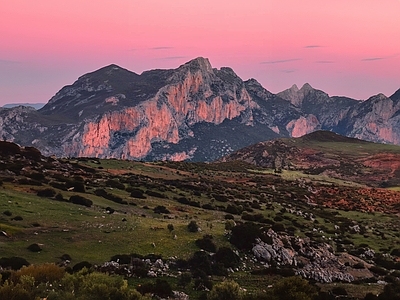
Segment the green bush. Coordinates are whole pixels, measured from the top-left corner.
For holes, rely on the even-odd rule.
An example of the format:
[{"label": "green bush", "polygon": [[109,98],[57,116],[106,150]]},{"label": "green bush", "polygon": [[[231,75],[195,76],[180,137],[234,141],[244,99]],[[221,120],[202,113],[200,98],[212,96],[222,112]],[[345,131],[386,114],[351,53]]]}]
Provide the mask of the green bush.
[{"label": "green bush", "polygon": [[94,192],[94,194],[100,197],[102,197],[108,200],[110,200],[117,203],[123,204],[127,204],[127,202],[125,201],[120,197],[111,193],[109,193],[103,189],[96,189]]},{"label": "green bush", "polygon": [[172,289],[170,285],[166,280],[158,279],[157,279],[155,283],[148,282],[138,287],[138,291],[142,294],[148,294],[152,293],[162,298],[167,298],[171,296],[172,296]]},{"label": "green bush", "polygon": [[107,183],[105,183],[107,187],[116,188],[121,190],[125,190],[125,185],[118,181],[119,180],[114,180],[110,179],[105,182]]},{"label": "green bush", "polygon": [[167,197],[163,194],[156,191],[148,190],[147,189],[146,194],[153,197],[162,198],[162,199]]},{"label": "green bush", "polygon": [[174,229],[174,225],[173,224],[169,224],[168,223],[167,228],[169,231],[170,232],[172,232]]},{"label": "green bush", "polygon": [[72,204],[82,205],[87,207],[91,207],[93,203],[91,200],[78,195],[74,195],[70,197],[69,202],[74,203]]},{"label": "green bush", "polygon": [[227,247],[222,247],[220,248],[219,248],[215,255],[216,262],[222,264],[225,268],[229,268],[229,267],[233,268],[238,266],[240,262],[240,258],[239,257],[231,248]]},{"label": "green bush", "polygon": [[206,252],[202,251],[196,251],[193,255],[189,260],[188,262],[190,267],[191,267],[192,273],[197,276],[204,277],[200,274],[211,275],[212,273],[212,262],[211,258]]},{"label": "green bush", "polygon": [[199,231],[199,227],[197,223],[195,223],[197,222],[193,220],[189,222],[188,226],[188,230],[191,232],[197,232]]},{"label": "green bush", "polygon": [[40,190],[37,192],[37,196],[42,197],[48,197],[50,198],[55,196],[56,195],[56,191],[54,189],[50,188],[45,188],[47,189]]},{"label": "green bush", "polygon": [[239,224],[232,228],[232,236],[231,234],[230,242],[238,248],[242,250],[249,250],[252,248],[256,238],[260,238],[261,234],[260,226],[257,225],[249,222],[250,223]]},{"label": "green bush", "polygon": [[272,291],[277,300],[294,300],[292,299],[301,300],[311,300],[317,295],[317,291],[314,286],[310,285],[308,281],[297,276],[289,277],[283,279],[279,281],[273,286]]},{"label": "green bush", "polygon": [[216,284],[215,284],[207,296],[207,300],[238,300],[242,299],[242,292],[239,285],[235,282],[233,281],[227,280],[220,283]]},{"label": "green bush", "polygon": [[145,193],[140,189],[130,189],[130,196],[134,198],[141,199],[146,199],[146,196],[142,193]]},{"label": "green bush", "polygon": [[83,262],[80,262],[74,265],[72,269],[73,272],[78,272],[84,269],[90,269],[92,266],[92,264],[86,261],[81,261]]},{"label": "green bush", "polygon": [[161,214],[170,214],[170,211],[164,206],[161,205],[157,206],[153,209],[154,213]]},{"label": "green bush", "polygon": [[19,257],[13,257],[7,258],[4,257],[0,258],[0,265],[1,267],[6,269],[9,268],[13,270],[17,270],[23,267],[24,266],[29,266],[30,264],[26,259]]},{"label": "green bush", "polygon": [[64,269],[60,267],[50,263],[45,263],[47,264],[35,265],[25,266],[11,275],[11,280],[16,283],[19,282],[22,276],[29,276],[34,278],[36,284],[49,282],[53,282],[61,280],[65,273]]},{"label": "green bush", "polygon": [[211,240],[213,239],[212,235],[204,235],[203,238],[199,239],[196,240],[195,243],[199,248],[207,251],[215,253],[217,249],[217,247],[213,241]]},{"label": "green bush", "polygon": [[190,273],[186,272],[185,272],[180,275],[178,285],[184,287],[185,287],[189,284],[191,283],[192,279],[192,275]]},{"label": "green bush", "polygon": [[12,212],[8,210],[7,210],[2,213],[7,216],[12,216]]}]

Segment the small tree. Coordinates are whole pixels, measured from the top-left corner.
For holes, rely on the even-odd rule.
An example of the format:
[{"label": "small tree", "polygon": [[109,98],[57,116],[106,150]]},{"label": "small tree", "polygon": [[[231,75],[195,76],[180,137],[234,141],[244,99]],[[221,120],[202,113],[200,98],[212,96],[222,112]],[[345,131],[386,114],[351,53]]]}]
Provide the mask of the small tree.
[{"label": "small tree", "polygon": [[189,222],[188,226],[188,230],[191,232],[197,232],[199,231],[199,227],[197,223],[195,223],[197,222],[193,220]]},{"label": "small tree", "polygon": [[308,281],[297,276],[288,277],[283,279],[274,285],[272,290],[275,297],[279,300],[294,300],[292,299],[301,300],[311,300],[317,295],[317,291],[314,286],[310,285]]},{"label": "small tree", "polygon": [[191,273],[185,272],[180,275],[178,285],[183,286],[181,287],[186,287],[187,285],[191,283],[192,279],[192,277]]},{"label": "small tree", "polygon": [[[207,296],[207,300],[237,300],[242,299],[242,293],[240,289],[240,286],[234,281],[227,280],[217,284],[213,286],[212,290],[210,292]],[[297,298],[292,298],[295,299]]]},{"label": "small tree", "polygon": [[231,219],[228,219],[225,223],[225,230],[231,231],[236,225],[235,221]]},{"label": "small tree", "polygon": [[168,224],[167,227],[170,233],[174,230],[174,228],[173,224]]}]

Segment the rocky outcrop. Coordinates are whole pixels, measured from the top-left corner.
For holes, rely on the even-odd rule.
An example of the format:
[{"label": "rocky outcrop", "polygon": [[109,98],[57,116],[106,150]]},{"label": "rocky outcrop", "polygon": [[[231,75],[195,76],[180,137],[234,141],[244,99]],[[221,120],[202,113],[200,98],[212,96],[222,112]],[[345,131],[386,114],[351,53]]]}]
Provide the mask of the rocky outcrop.
[{"label": "rocky outcrop", "polygon": [[[274,232],[271,228],[265,235],[270,239],[269,243],[262,242],[259,238],[252,249],[253,254],[257,260],[263,262],[265,267],[276,266],[280,267],[285,266],[291,266],[297,275],[300,275],[305,278],[314,280],[318,282],[329,283],[336,281],[351,282],[357,279],[374,277],[368,269],[363,272],[356,271],[351,267],[359,263],[366,263],[360,259],[347,254],[343,256],[335,255],[332,247],[326,243],[318,243],[313,242],[308,238],[291,237],[286,234]],[[350,260],[354,264],[349,264]]]},{"label": "rocky outcrop", "polygon": [[330,130],[349,136],[387,143],[400,143],[399,92],[390,97],[379,95],[362,102],[343,97],[332,97],[306,84],[299,89],[296,85],[274,96],[254,79],[242,81],[230,67],[213,68],[207,59],[199,57],[173,70],[153,70],[137,74],[116,65],[111,65],[81,76],[74,84],[63,87],[39,112],[23,106],[8,109],[0,107],[0,139],[18,142],[25,146],[36,146],[44,155],[71,156],[89,156],[93,157],[156,160],[185,160],[208,161],[217,159],[236,150],[258,142],[281,137],[297,137],[321,129]]}]

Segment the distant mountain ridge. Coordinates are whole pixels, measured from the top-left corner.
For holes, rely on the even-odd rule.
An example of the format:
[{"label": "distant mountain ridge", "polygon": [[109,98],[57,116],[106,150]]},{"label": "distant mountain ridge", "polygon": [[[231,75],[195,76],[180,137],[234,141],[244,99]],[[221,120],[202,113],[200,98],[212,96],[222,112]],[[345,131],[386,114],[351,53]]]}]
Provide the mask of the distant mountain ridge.
[{"label": "distant mountain ridge", "polygon": [[11,108],[19,106],[23,106],[32,107],[36,109],[37,110],[41,108],[47,104],[45,103],[10,103],[2,106],[4,108]]},{"label": "distant mountain ridge", "polygon": [[333,97],[306,84],[300,89],[296,86],[275,95],[264,88],[254,79],[243,81],[231,68],[225,67],[218,69],[212,67],[208,59],[199,57],[171,70],[152,70],[137,74],[113,64],[82,76],[71,85],[63,87],[44,107],[37,111],[22,106],[9,109],[0,109],[0,138],[18,143],[25,146],[36,146],[44,155],[77,156],[149,160],[179,160],[212,161],[239,149],[258,142],[283,137],[298,137],[320,129],[332,131],[348,136],[378,142],[400,144],[400,90],[390,97],[380,94],[362,102],[347,97]]}]

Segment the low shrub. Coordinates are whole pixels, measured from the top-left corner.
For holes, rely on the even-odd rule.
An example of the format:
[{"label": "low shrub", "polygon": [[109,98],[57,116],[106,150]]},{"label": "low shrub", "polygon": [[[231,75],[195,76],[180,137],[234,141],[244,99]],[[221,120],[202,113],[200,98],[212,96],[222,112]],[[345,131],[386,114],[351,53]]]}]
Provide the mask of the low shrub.
[{"label": "low shrub", "polygon": [[117,180],[110,179],[108,180],[107,180],[105,184],[106,184],[107,187],[116,188],[121,190],[125,190],[125,185],[120,182]]},{"label": "low shrub", "polygon": [[55,197],[56,200],[61,201],[65,201],[65,200],[62,195],[61,193],[58,193]]},{"label": "low shrub", "polygon": [[64,277],[65,271],[64,269],[60,267],[50,263],[45,263],[47,264],[25,266],[16,272],[12,274],[11,279],[13,282],[19,281],[22,276],[30,276],[34,278],[36,284],[57,281]]},{"label": "low shrub", "polygon": [[45,188],[47,189],[40,190],[37,192],[37,196],[42,197],[46,197],[50,198],[55,196],[56,195],[56,191],[54,189],[50,188]]},{"label": "low shrub", "polygon": [[168,298],[173,295],[172,294],[172,288],[169,283],[165,280],[159,279],[157,279],[155,283],[148,282],[141,285],[136,289],[143,295],[146,294],[154,294],[162,298]]},{"label": "low shrub", "polygon": [[193,220],[189,222],[188,226],[188,230],[191,232],[197,232],[199,231],[199,227],[197,223],[195,223],[197,222]]},{"label": "low shrub", "polygon": [[17,270],[23,267],[24,266],[29,266],[30,264],[26,259],[19,257],[13,257],[7,258],[4,257],[0,258],[0,266],[5,269],[7,269],[9,268],[13,270]]},{"label": "low shrub", "polygon": [[132,188],[131,190],[130,188],[130,197],[141,199],[146,199],[146,196],[145,196],[143,191],[140,189],[136,189]]},{"label": "low shrub", "polygon": [[238,266],[240,262],[240,258],[239,257],[231,248],[227,247],[223,247],[219,248],[215,255],[215,258],[217,263],[221,263],[225,268],[229,268],[229,267],[233,268]]},{"label": "low shrub", "polygon": [[86,261],[83,261],[78,263],[73,266],[72,270],[74,273],[77,272],[81,271],[84,268],[88,269],[92,268],[92,264]]},{"label": "low shrub", "polygon": [[12,216],[12,212],[8,210],[7,210],[2,213],[7,216]]},{"label": "low shrub", "polygon": [[154,213],[161,214],[170,214],[170,211],[164,206],[160,205],[158,206],[153,209]]},{"label": "low shrub", "polygon": [[163,194],[156,191],[148,190],[147,189],[146,194],[153,197],[161,198],[163,199],[167,197]]},{"label": "low shrub", "polygon": [[111,193],[109,193],[103,189],[96,189],[94,192],[94,194],[100,197],[102,197],[108,200],[118,203],[123,204],[127,204],[127,202],[125,201],[120,197]]},{"label": "low shrub", "polygon": [[38,252],[42,251],[42,248],[36,243],[30,245],[26,248],[30,251],[33,252]]},{"label": "low shrub", "polygon": [[252,248],[253,244],[255,241],[255,239],[261,237],[261,231],[259,226],[253,223],[249,222],[247,223],[239,224],[232,228],[232,234],[230,240],[230,242],[234,245],[239,249],[244,250],[249,250]]},{"label": "low shrub", "polygon": [[69,202],[74,203],[72,204],[82,205],[87,207],[91,207],[93,205],[93,201],[91,201],[91,200],[78,195],[74,195],[70,197]]},{"label": "low shrub", "polygon": [[217,247],[213,241],[212,239],[213,239],[212,235],[204,235],[203,238],[199,239],[196,240],[195,243],[199,248],[210,252],[215,253],[217,249]]}]

